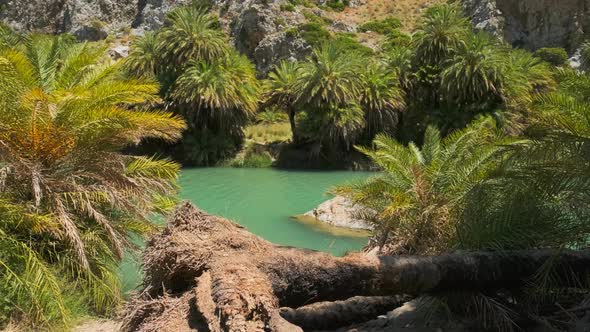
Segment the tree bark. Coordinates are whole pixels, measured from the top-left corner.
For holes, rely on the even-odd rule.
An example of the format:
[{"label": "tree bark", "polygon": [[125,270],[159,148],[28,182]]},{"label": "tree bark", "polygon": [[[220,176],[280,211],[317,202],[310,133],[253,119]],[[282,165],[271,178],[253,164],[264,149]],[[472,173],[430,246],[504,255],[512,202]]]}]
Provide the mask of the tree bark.
[{"label": "tree bark", "polygon": [[[304,321],[305,328],[320,328],[309,326],[314,319],[300,319],[289,309],[282,310],[285,317],[290,318],[291,323],[279,314],[281,307],[291,307],[296,313],[299,307],[323,301],[341,301],[357,296],[390,296],[398,294],[418,294],[461,289],[501,289],[523,287],[546,263],[553,262],[555,274],[567,276],[560,281],[565,284],[572,280],[587,280],[590,270],[590,251],[555,251],[551,250],[496,252],[464,252],[428,257],[400,256],[378,256],[356,253],[341,257],[334,257],[325,253],[274,245],[248,232],[242,227],[225,219],[204,213],[188,203],[183,203],[170,219],[163,233],[154,237],[147,245],[144,260],[145,277],[144,281],[145,291],[126,309],[125,329],[129,331],[156,331],[152,322],[162,311],[137,310],[138,306],[142,308],[156,308],[152,303],[164,298],[188,298],[194,304],[184,318],[187,326],[206,326],[213,331],[301,331],[295,323]],[[326,321],[322,323],[331,326],[346,326],[351,323],[348,317],[324,315]],[[325,304],[318,308],[328,308]],[[322,316],[320,309],[316,315]]]},{"label": "tree bark", "polygon": [[375,317],[399,307],[411,299],[406,296],[386,296],[384,297],[354,297],[343,301],[327,302],[318,302],[295,309],[287,307],[280,308],[280,315],[290,322],[305,329],[332,329],[374,319]]},{"label": "tree bark", "polygon": [[296,125],[295,114],[295,110],[291,109],[288,111],[288,115],[290,124],[290,128],[292,133],[293,143],[296,145],[298,145],[300,141],[299,138],[297,131]]}]

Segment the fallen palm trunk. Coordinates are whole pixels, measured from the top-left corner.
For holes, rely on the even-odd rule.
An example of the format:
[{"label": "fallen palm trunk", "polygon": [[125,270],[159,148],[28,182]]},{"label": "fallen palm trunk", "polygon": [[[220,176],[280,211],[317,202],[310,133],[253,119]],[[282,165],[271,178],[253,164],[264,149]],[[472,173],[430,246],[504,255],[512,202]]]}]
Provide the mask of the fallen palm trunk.
[{"label": "fallen palm trunk", "polygon": [[[416,294],[458,289],[488,289],[521,287],[549,262],[553,262],[554,275],[564,275],[562,282],[585,280],[590,270],[590,251],[554,251],[550,250],[503,252],[464,252],[431,257],[371,256],[364,254],[350,254],[344,257],[334,257],[329,254],[274,245],[248,232],[243,228],[225,219],[203,213],[189,203],[184,203],[175,212],[163,233],[153,238],[145,249],[145,291],[128,307],[124,329],[132,331],[166,331],[158,321],[163,313],[181,320],[166,326],[174,326],[172,330],[204,329],[215,331],[300,331],[294,323],[316,319],[296,319],[297,315],[288,315],[289,309],[283,309],[284,317],[291,318],[293,324],[280,315],[280,307],[298,308],[316,302],[345,300],[355,296],[389,296],[397,294]],[[351,323],[348,316],[335,314],[324,316],[326,326],[344,326]],[[153,305],[164,298],[169,304],[171,297],[191,302],[183,305],[174,302],[181,312],[172,313],[166,305]],[[305,323],[307,329],[320,328]]]},{"label": "fallen palm trunk", "polygon": [[[320,302],[300,307],[296,309],[285,307],[280,309],[281,316],[290,322],[304,329],[319,329],[324,330],[331,329],[371,320],[402,305],[411,299],[406,296],[385,296],[383,297],[354,297],[343,301],[325,302]],[[338,320],[333,318],[338,316]]]}]

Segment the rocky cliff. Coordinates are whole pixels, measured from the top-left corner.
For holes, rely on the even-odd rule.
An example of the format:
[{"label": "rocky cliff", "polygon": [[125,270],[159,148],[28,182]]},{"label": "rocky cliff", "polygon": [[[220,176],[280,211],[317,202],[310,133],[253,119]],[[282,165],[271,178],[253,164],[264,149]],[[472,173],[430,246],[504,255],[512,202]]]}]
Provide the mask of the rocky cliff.
[{"label": "rocky cliff", "polygon": [[[163,25],[166,13],[177,6],[190,4],[192,0],[0,0],[0,20],[19,31],[34,31],[48,33],[70,33],[84,40],[100,40],[110,35],[119,36],[126,33],[141,34],[145,31],[158,29]],[[230,35],[237,49],[251,57],[255,62],[259,70],[266,71],[278,60],[292,57],[301,58],[309,53],[309,46],[298,36],[288,36],[285,32],[287,28],[295,26],[306,20],[300,10],[286,11],[280,9],[288,0],[214,0],[213,3],[223,25]]]},{"label": "rocky cliff", "polygon": [[[105,39],[109,34],[118,37],[128,33],[138,34],[161,27],[167,12],[180,5],[190,4],[191,0],[0,0],[0,20],[21,31],[36,31],[48,33],[69,32],[81,39],[90,40]],[[503,37],[512,44],[530,49],[559,46],[572,50],[576,48],[590,29],[590,0],[462,0],[465,11],[472,17],[475,26]],[[264,72],[280,59],[291,58],[302,58],[309,54],[310,48],[302,38],[286,32],[306,21],[303,11],[309,9],[298,6],[293,10],[283,10],[289,0],[212,0],[223,26],[230,35],[237,49],[251,57],[260,71]],[[355,6],[370,6],[379,0],[356,0],[349,3]],[[335,21],[332,26],[335,30],[354,31],[354,27],[335,28],[346,23]],[[314,14],[322,16],[322,10],[314,8]],[[115,52],[123,57],[126,51]],[[323,0],[316,0],[320,5]]]},{"label": "rocky cliff", "polygon": [[138,7],[138,0],[0,0],[0,19],[17,30],[22,31],[35,31],[47,33],[56,33],[69,32],[83,39],[96,40],[105,38],[109,32],[128,27],[136,16]]},{"label": "rocky cliff", "polygon": [[502,37],[508,42],[516,46],[533,50],[543,47],[563,47],[571,51],[575,49],[585,38],[590,31],[590,0],[463,0],[463,6],[465,10],[472,18],[474,25],[478,28],[493,33]]}]

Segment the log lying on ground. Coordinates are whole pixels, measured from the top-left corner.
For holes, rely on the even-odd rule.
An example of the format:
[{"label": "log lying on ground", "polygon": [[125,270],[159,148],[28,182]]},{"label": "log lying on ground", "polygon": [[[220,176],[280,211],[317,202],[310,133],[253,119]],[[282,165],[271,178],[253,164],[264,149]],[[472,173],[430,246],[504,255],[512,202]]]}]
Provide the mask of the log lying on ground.
[{"label": "log lying on ground", "polygon": [[[549,250],[504,252],[465,252],[429,257],[373,256],[357,253],[338,258],[324,253],[275,245],[248,232],[240,226],[225,219],[202,212],[189,203],[183,203],[169,220],[166,229],[147,244],[144,259],[144,292],[132,301],[126,311],[124,329],[130,331],[161,331],[161,324],[155,324],[158,317],[168,310],[166,306],[153,304],[165,299],[169,302],[171,297],[187,302],[177,314],[185,322],[176,322],[174,331],[191,330],[232,331],[301,331],[300,327],[292,323],[313,321],[312,315],[305,319],[305,310],[299,310],[299,316],[288,309],[282,309],[284,317],[280,315],[280,307],[297,308],[314,303],[326,301],[341,301],[357,296],[369,297],[402,294],[416,294],[458,289],[485,289],[522,287],[547,262],[559,262],[555,267],[555,274],[568,275],[562,280],[584,280],[590,271],[590,251],[553,251]],[[323,310],[331,310],[324,324],[331,326],[344,326],[351,323],[344,304],[340,313],[332,307],[323,305]],[[382,303],[374,299],[364,302],[375,309]],[[321,328],[306,324],[306,329]]]},{"label": "log lying on ground", "polygon": [[[379,296],[377,297],[354,297],[343,301],[325,302],[320,302],[294,309],[286,307],[280,309],[281,316],[290,322],[304,329],[320,329],[324,330],[337,328],[371,320],[385,313],[401,306],[411,299],[406,296]],[[335,321],[332,317],[340,317]]]}]

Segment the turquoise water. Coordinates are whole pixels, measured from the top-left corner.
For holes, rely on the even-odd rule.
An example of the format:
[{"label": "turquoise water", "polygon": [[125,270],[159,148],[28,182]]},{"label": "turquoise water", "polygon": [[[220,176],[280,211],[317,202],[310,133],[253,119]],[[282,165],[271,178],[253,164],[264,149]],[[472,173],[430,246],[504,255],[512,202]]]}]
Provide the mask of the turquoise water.
[{"label": "turquoise water", "polygon": [[[332,186],[368,177],[371,173],[363,172],[331,171],[292,171],[271,169],[219,168],[183,169],[180,180],[181,198],[190,200],[202,210],[228,218],[244,226],[250,231],[274,243],[329,252],[335,255],[342,255],[348,251],[360,249],[366,242],[366,237],[357,233],[323,227],[324,225],[302,224],[291,217],[305,213],[331,197],[325,193]],[[133,259],[128,259],[122,264],[123,284],[124,290],[130,290],[139,285],[140,280],[138,264]]]}]

